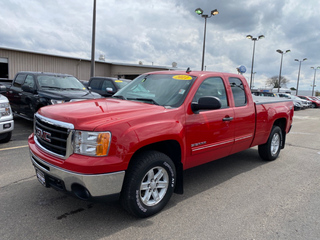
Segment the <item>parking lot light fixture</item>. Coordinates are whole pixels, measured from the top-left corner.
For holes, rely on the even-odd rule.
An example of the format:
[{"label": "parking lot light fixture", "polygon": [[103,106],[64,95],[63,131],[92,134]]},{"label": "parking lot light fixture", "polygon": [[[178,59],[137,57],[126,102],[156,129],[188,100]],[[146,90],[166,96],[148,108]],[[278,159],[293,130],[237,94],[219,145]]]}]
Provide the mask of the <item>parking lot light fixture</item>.
[{"label": "parking lot light fixture", "polygon": [[296,94],[298,97],[298,93],[299,81],[300,76],[301,62],[302,62],[308,59],[306,58],[305,58],[302,60],[294,59],[294,61],[298,61],[299,63],[298,80],[297,78],[297,81]]},{"label": "parking lot light fixture", "polygon": [[278,89],[278,94],[280,91],[281,76],[282,67],[283,55],[288,53],[292,51],[290,50],[286,50],[284,53],[282,50],[279,49],[275,51],[281,54],[280,72],[279,74]]},{"label": "parking lot light fixture", "polygon": [[194,11],[199,15],[203,14],[203,10],[200,8],[198,8]]},{"label": "parking lot light fixture", "polygon": [[219,14],[218,10],[216,9],[212,10],[210,14],[211,15],[205,14],[203,14],[203,10],[201,8],[197,8],[196,10],[195,8],[195,12],[199,15],[205,19],[204,32],[203,46],[202,59],[201,71],[203,71],[204,67],[204,62],[205,48],[206,32],[207,17],[208,18],[209,18],[218,14]]},{"label": "parking lot light fixture", "polygon": [[266,36],[262,35],[258,36],[257,38],[252,36],[253,35],[248,35],[245,37],[253,41],[254,42],[253,47],[252,62],[251,70],[250,85],[250,89],[252,88],[253,76],[253,67],[254,63],[255,47],[255,42],[259,40],[260,39],[262,39]]},{"label": "parking lot light fixture", "polygon": [[316,67],[311,67],[311,69],[314,69],[314,78],[312,88],[312,97],[314,94],[314,89],[315,85],[316,73],[317,69],[320,69],[320,66]]}]

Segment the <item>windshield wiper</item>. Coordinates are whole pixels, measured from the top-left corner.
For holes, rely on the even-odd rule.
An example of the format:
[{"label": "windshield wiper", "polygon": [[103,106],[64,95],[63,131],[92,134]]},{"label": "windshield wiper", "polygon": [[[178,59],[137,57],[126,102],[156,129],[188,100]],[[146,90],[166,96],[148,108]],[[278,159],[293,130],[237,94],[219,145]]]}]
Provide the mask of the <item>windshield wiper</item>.
[{"label": "windshield wiper", "polygon": [[153,99],[147,98],[128,98],[128,100],[133,100],[144,101],[151,102],[156,105],[160,105]]},{"label": "windshield wiper", "polygon": [[85,89],[75,88],[63,88],[63,90],[83,90]]},{"label": "windshield wiper", "polygon": [[124,96],[120,95],[118,95],[114,96],[116,95],[111,96],[114,98],[118,98],[123,100],[127,100]]},{"label": "windshield wiper", "polygon": [[61,88],[52,86],[41,86],[41,88],[48,88],[53,89],[57,89],[61,90]]}]

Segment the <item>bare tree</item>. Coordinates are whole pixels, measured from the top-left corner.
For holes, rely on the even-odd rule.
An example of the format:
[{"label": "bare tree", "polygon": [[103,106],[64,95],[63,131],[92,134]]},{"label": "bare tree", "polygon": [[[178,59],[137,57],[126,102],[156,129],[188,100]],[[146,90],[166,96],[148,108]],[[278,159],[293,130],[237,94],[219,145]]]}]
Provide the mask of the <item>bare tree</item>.
[{"label": "bare tree", "polygon": [[[272,86],[274,88],[278,88],[279,86],[279,76],[274,76],[272,77],[267,79],[266,81],[266,85],[268,86]],[[288,84],[289,80],[282,76],[281,75],[280,88],[283,87],[287,87],[287,82]]]}]

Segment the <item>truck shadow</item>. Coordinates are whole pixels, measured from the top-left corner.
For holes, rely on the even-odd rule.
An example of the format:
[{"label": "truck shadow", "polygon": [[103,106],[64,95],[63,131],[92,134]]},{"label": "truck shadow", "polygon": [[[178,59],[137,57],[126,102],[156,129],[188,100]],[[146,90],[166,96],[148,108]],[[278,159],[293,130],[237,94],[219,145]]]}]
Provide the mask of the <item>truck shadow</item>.
[{"label": "truck shadow", "polygon": [[[90,228],[93,226],[100,229],[105,228],[105,230],[99,233],[106,237],[128,228],[143,228],[148,227],[154,224],[162,218],[161,215],[168,215],[173,208],[178,204],[192,197],[217,186],[237,176],[267,163],[261,160],[256,149],[253,148],[200,166],[185,171],[184,176],[185,185],[184,186],[184,194],[182,195],[174,194],[165,209],[157,215],[146,219],[138,219],[128,214],[123,210],[118,202],[108,203],[89,203],[78,209],[73,208],[71,211],[56,216],[58,221],[82,221],[81,225]],[[82,212],[85,216],[86,221],[80,220],[79,216]],[[74,201],[69,198],[67,201]]]}]

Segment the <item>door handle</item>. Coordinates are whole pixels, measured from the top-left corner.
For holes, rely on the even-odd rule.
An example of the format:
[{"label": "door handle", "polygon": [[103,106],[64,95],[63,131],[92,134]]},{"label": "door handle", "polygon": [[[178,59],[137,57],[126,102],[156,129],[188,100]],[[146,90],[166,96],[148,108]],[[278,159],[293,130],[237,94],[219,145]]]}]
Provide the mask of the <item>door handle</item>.
[{"label": "door handle", "polygon": [[233,119],[233,117],[226,116],[226,117],[221,120],[225,121],[232,121]]}]

